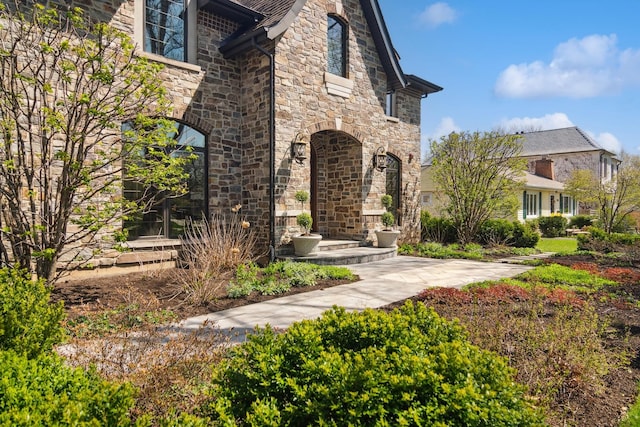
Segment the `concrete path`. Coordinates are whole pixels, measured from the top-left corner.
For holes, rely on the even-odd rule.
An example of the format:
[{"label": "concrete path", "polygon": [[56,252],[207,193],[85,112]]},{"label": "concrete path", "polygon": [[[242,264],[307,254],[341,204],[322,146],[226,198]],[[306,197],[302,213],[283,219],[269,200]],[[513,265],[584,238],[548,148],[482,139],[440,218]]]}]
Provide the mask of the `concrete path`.
[{"label": "concrete path", "polygon": [[199,329],[205,322],[235,336],[236,340],[243,341],[242,337],[258,326],[262,327],[268,324],[275,328],[285,328],[295,321],[318,318],[320,314],[336,305],[345,307],[349,311],[362,310],[366,308],[376,308],[414,296],[429,287],[452,287],[459,288],[470,283],[512,277],[531,268],[523,265],[462,260],[441,260],[404,256],[398,256],[393,258],[368,263],[346,266],[362,279],[357,282],[284,297],[187,319],[176,326],[178,330],[186,331]]}]

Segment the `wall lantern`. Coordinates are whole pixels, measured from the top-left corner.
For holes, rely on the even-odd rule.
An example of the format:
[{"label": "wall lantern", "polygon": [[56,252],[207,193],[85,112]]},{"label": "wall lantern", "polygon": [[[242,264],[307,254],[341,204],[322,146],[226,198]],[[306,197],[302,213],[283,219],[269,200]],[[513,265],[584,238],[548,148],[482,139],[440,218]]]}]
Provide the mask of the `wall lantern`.
[{"label": "wall lantern", "polygon": [[302,164],[307,157],[306,148],[309,142],[308,137],[305,133],[297,133],[294,139],[291,144],[291,156],[298,164]]},{"label": "wall lantern", "polygon": [[387,166],[387,156],[385,151],[383,147],[379,147],[374,155],[373,161],[374,163],[374,167],[378,170],[382,172],[384,171]]}]

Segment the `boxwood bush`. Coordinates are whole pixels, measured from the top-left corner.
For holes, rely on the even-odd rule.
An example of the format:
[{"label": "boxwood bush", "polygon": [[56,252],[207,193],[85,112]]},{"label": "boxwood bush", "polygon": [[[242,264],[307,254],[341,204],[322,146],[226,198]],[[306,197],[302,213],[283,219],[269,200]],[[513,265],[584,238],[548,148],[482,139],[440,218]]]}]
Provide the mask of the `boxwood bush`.
[{"label": "boxwood bush", "polygon": [[523,426],[543,425],[539,414],[524,397],[523,387],[514,383],[514,374],[503,358],[470,344],[461,326],[443,319],[425,305],[408,303],[390,313],[368,309],[360,313],[347,313],[344,309],[335,307],[316,320],[296,323],[280,335],[269,328],[259,330],[244,344],[232,349],[232,356],[215,369],[212,391],[215,401],[204,411],[223,425],[298,426],[320,425],[335,426],[405,425]]},{"label": "boxwood bush", "polygon": [[544,238],[545,237],[552,238],[561,236],[565,234],[567,227],[568,222],[567,219],[559,215],[553,215],[551,216],[538,218],[538,224]]},{"label": "boxwood bush", "polygon": [[63,302],[55,304],[50,303],[50,288],[46,286],[43,281],[35,281],[30,279],[24,270],[2,268],[0,272],[0,350],[12,350],[30,357],[35,357],[44,352],[50,351],[54,346],[62,341],[65,335],[61,322],[64,317]]},{"label": "boxwood bush", "polygon": [[133,391],[130,385],[110,383],[99,378],[96,373],[66,366],[60,357],[54,354],[42,354],[35,358],[30,359],[13,351],[0,351],[0,370],[2,377],[0,384],[0,425],[27,426],[130,426],[129,411],[133,403]]}]

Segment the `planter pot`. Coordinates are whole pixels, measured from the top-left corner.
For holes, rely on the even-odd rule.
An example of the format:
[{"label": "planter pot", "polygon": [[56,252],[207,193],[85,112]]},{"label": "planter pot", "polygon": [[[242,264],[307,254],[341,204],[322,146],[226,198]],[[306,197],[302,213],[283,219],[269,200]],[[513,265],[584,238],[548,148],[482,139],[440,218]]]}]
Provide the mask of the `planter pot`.
[{"label": "planter pot", "polygon": [[322,236],[318,234],[313,234],[311,235],[306,235],[296,236],[292,237],[294,245],[294,251],[296,256],[307,256],[314,255],[317,251],[318,246],[320,241],[322,240]]},{"label": "planter pot", "polygon": [[398,237],[400,234],[400,230],[377,230],[376,233],[378,243],[378,247],[383,248],[388,248],[395,247]]}]

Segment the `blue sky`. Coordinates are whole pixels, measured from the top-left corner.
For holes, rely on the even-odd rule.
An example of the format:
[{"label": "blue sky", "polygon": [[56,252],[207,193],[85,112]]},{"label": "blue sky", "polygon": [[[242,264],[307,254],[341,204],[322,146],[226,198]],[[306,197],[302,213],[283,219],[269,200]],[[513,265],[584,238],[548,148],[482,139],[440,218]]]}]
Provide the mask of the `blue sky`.
[{"label": "blue sky", "polygon": [[502,128],[508,132],[552,129],[578,125],[603,147],[615,152],[640,153],[640,0],[539,0],[531,1],[509,0],[450,0],[446,2],[434,2],[422,0],[379,0],[392,41],[401,58],[400,62],[404,72],[424,78],[444,88],[442,92],[430,95],[422,104],[422,122],[423,154],[430,139],[436,139],[453,131],[487,131]]}]

